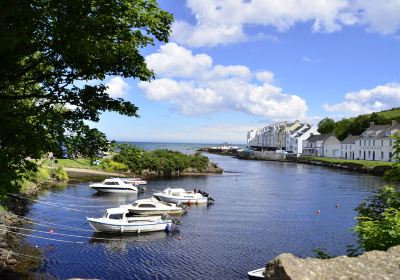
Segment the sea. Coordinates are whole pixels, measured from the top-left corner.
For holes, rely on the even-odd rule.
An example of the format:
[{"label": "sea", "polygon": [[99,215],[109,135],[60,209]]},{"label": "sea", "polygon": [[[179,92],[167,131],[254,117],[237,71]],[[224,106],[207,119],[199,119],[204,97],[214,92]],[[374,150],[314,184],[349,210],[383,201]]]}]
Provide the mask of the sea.
[{"label": "sea", "polygon": [[[36,223],[26,224],[25,236],[21,237],[25,243],[39,251],[44,259],[33,271],[39,278],[44,276],[59,279],[79,278],[100,279],[247,279],[247,272],[264,266],[269,261],[283,253],[291,253],[300,257],[313,257],[315,248],[323,248],[329,255],[344,255],[348,246],[358,244],[351,229],[355,224],[355,207],[385,183],[381,178],[368,175],[316,166],[285,162],[241,160],[232,157],[204,153],[225,170],[222,175],[192,176],[153,179],[149,181],[146,192],[135,196],[125,195],[100,195],[90,188],[88,182],[77,182],[62,188],[50,188],[30,204],[27,217]],[[211,205],[191,205],[185,215],[178,217],[180,224],[174,226],[172,232],[159,232],[142,234],[106,235],[95,234],[86,221],[86,217],[98,217],[108,208],[132,202],[137,199],[150,197],[153,193],[168,187],[177,187],[189,190],[196,188],[208,192],[216,201]],[[147,150],[164,148],[191,154],[206,144],[157,143],[133,143]]]}]

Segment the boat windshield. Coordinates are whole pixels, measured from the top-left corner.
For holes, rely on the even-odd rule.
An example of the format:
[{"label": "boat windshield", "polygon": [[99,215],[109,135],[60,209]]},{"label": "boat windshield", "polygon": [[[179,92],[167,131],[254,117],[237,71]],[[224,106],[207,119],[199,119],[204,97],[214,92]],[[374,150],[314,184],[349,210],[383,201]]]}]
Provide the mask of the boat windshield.
[{"label": "boat windshield", "polygon": [[131,205],[134,207],[138,206],[138,203],[136,202]]},{"label": "boat windshield", "polygon": [[123,214],[111,214],[107,217],[110,219],[114,219],[118,220],[123,218]]}]

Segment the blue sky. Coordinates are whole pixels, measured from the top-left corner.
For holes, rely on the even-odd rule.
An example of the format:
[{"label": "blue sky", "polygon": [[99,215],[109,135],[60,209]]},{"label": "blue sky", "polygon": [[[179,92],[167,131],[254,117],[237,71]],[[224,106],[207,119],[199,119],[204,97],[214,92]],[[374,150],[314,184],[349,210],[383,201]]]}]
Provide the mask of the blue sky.
[{"label": "blue sky", "polygon": [[109,139],[135,141],[220,143],[225,141],[233,143],[245,143],[247,131],[272,122],[297,119],[314,123],[327,116],[337,119],[400,106],[400,33],[400,0],[256,0],[250,1],[228,0],[159,0],[160,6],[174,15],[173,33],[169,43],[143,49],[148,65],[156,72],[157,78],[150,83],[142,83],[134,79],[108,78],[109,94],[116,97],[123,97],[138,106],[140,118],[128,118],[112,113],[103,113],[100,122],[93,125],[107,134]]}]

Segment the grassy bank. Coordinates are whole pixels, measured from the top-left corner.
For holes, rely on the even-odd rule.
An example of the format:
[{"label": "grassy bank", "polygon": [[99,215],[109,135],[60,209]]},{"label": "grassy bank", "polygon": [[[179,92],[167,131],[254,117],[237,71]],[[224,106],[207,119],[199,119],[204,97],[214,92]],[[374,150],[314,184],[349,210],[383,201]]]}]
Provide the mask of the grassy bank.
[{"label": "grassy bank", "polygon": [[43,165],[51,167],[64,167],[77,168],[92,169],[101,170],[104,168],[100,165],[94,165],[90,159],[84,158],[79,158],[77,159],[58,159],[51,161],[53,160],[45,160],[43,164]]},{"label": "grassy bank", "polygon": [[366,160],[358,160],[344,159],[332,158],[318,157],[306,156],[302,156],[298,158],[301,160],[320,162],[330,163],[335,164],[356,164],[362,166],[366,168],[373,168],[379,166],[387,166],[391,167],[395,164],[392,162],[370,161]]},{"label": "grassy bank", "polygon": [[344,159],[332,158],[318,157],[306,156],[302,156],[292,161],[303,163],[330,167],[348,170],[351,171],[363,173],[367,173],[379,176],[383,176],[385,173],[393,168],[395,163],[391,162],[370,161],[366,160],[358,160]]}]

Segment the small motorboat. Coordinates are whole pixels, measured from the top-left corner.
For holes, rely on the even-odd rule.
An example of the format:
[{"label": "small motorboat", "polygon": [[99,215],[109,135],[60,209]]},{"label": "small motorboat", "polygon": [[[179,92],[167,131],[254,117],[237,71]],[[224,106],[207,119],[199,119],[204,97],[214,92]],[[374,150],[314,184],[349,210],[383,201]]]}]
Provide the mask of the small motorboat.
[{"label": "small motorboat", "polygon": [[264,279],[265,277],[264,273],[265,271],[265,267],[263,268],[258,269],[251,271],[250,271],[247,273],[249,280],[257,280]]},{"label": "small motorboat", "polygon": [[133,214],[129,213],[128,209],[123,207],[118,208],[111,208],[107,209],[103,217],[99,218],[87,218],[87,220],[95,232],[122,233],[132,233],[136,232],[139,233],[143,232],[164,231],[171,231],[172,220],[158,216],[133,216]]},{"label": "small motorboat", "polygon": [[137,177],[133,177],[135,178],[123,178],[123,180],[124,182],[133,184],[138,185],[146,185],[147,183],[147,181]]},{"label": "small motorboat", "polygon": [[125,208],[131,213],[138,215],[151,215],[174,214],[183,214],[186,210],[182,207],[178,206],[174,203],[171,203],[160,201],[153,197],[149,199],[142,199],[134,201],[134,203],[130,204],[123,205],[119,206]]},{"label": "small motorboat", "polygon": [[125,193],[123,194],[130,193],[137,193],[138,189],[135,185],[128,183],[125,182],[119,178],[112,178],[102,181],[104,182],[91,184],[89,186],[93,189],[99,192],[112,193]]},{"label": "small motorboat", "polygon": [[161,201],[167,202],[174,203],[178,205],[183,204],[201,204],[208,203],[212,198],[207,195],[200,193],[192,191],[186,191],[185,189],[179,188],[167,188],[162,191],[163,192],[154,193],[153,196],[157,199]]},{"label": "small motorboat", "polygon": [[135,178],[122,178],[123,181],[128,184],[132,184],[132,185],[136,186],[139,192],[143,192],[146,191],[146,187],[147,181],[137,177]]}]

